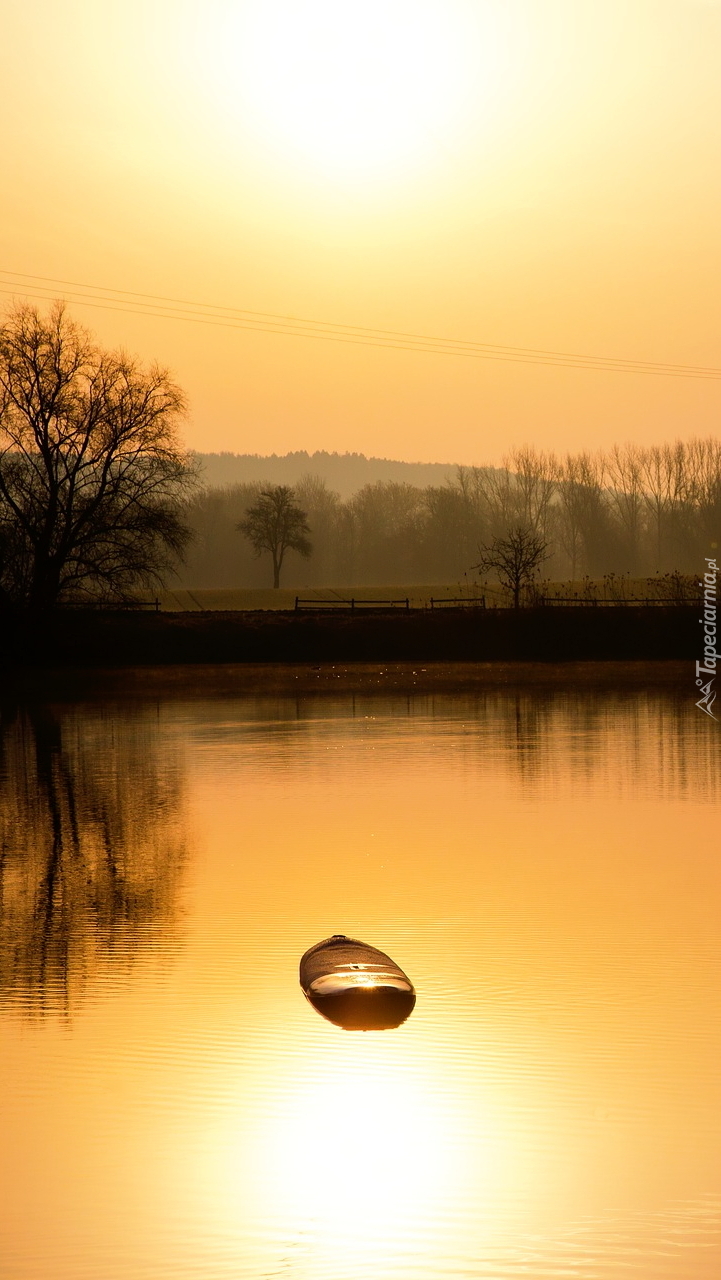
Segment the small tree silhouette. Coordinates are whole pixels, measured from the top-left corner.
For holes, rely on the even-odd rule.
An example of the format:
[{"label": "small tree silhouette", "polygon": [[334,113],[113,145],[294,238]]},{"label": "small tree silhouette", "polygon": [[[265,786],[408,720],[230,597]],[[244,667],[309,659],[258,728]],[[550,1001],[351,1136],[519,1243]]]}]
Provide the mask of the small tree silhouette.
[{"label": "small tree silhouette", "polygon": [[509,531],[505,537],[494,539],[490,545],[480,547],[481,557],[479,563],[472,568],[486,574],[490,570],[495,571],[502,586],[512,592],[514,608],[520,608],[520,598],[523,588],[530,586],[542,563],[549,558],[548,544],[528,527],[518,526]]},{"label": "small tree silhouette", "polygon": [[266,551],[272,555],[274,588],[280,587],[280,574],[286,550],[292,549],[307,559],[311,555],[312,547],[307,535],[310,531],[305,513],[295,500],[293,488],[287,486],[269,486],[261,492],[256,502],[248,509],[244,518],[236,524],[236,529],[244,535],[251,544],[257,557]]}]

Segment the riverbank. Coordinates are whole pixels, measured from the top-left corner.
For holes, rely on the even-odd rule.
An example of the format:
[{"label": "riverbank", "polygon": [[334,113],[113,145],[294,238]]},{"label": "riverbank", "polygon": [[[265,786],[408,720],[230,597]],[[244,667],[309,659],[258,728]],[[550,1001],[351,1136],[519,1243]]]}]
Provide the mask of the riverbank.
[{"label": "riverbank", "polygon": [[570,607],[511,610],[406,610],[378,614],[267,612],[146,613],[126,611],[60,611],[38,628],[24,621],[3,629],[5,669],[167,667],[172,665],[403,663],[466,663],[693,662],[698,645],[698,608],[694,606],[653,607],[637,606]]},{"label": "riverbank", "polygon": [[675,661],[625,662],[610,661],[557,663],[407,663],[174,665],[121,668],[24,668],[14,671],[11,690],[0,685],[0,704],[39,700],[56,704],[95,702],[140,703],[162,699],[209,702],[248,699],[264,702],[294,698],[326,701],[351,695],[364,700],[401,698],[415,705],[417,700],[432,699],[435,708],[439,698],[464,696],[473,698],[511,690],[529,696],[573,691],[575,698],[588,693],[630,696],[664,689],[686,700],[695,687],[690,663]]}]

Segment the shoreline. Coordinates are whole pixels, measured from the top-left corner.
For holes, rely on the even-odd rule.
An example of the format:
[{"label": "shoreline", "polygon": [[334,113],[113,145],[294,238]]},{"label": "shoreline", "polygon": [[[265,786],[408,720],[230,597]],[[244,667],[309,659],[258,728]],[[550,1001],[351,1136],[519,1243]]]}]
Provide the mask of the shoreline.
[{"label": "shoreline", "polygon": [[[437,694],[478,694],[530,689],[547,691],[600,690],[631,694],[647,690],[667,690],[693,694],[693,665],[686,660],[546,663],[528,662],[429,663],[422,666],[405,663],[294,664],[290,663],[246,664],[207,664],[118,667],[21,668],[13,673],[12,698],[19,700],[39,698],[57,702],[89,700],[111,696],[122,701],[166,698],[191,701],[200,700],[312,696],[324,698],[345,694],[421,696]],[[0,700],[7,701],[8,689],[0,683]]]},{"label": "shoreline", "polygon": [[23,672],[45,669],[82,669],[226,665],[347,666],[360,664],[401,665],[538,663],[548,667],[558,664],[676,661],[693,663],[699,641],[697,605],[668,607],[630,606],[528,608],[519,610],[418,610],[349,614],[270,612],[147,613],[104,610],[63,610],[34,626],[26,618],[5,625],[2,638],[4,671],[16,678]]}]

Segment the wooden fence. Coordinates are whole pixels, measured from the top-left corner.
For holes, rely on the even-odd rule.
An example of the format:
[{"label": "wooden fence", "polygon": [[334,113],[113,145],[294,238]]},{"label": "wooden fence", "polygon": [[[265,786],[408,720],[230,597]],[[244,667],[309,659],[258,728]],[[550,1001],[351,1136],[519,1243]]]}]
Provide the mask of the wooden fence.
[{"label": "wooden fence", "polygon": [[696,605],[700,608],[702,603],[700,597],[680,600],[657,597],[636,598],[590,597],[568,597],[540,596],[533,602],[541,607],[558,605],[569,606],[588,606],[592,607],[603,606],[654,606],[671,608],[681,606]]},{"label": "wooden fence", "polygon": [[382,612],[400,609],[410,610],[410,598],[383,600],[359,599],[303,599],[295,597],[295,611],[322,612],[355,611],[370,612]]},{"label": "wooden fence", "polygon": [[435,598],[431,597],[429,603],[431,610],[443,607],[482,608],[486,609],[486,600],[484,595],[479,597],[449,597]]}]

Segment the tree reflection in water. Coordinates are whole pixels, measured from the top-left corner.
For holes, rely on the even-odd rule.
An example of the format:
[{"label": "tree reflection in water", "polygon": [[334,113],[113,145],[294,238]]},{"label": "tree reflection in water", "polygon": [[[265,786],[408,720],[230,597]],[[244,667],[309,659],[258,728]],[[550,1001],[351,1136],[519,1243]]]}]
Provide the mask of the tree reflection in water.
[{"label": "tree reflection in water", "polygon": [[71,1009],[97,976],[126,973],[138,951],[161,938],[166,948],[172,931],[179,878],[185,858],[181,774],[176,756],[165,745],[161,756],[157,726],[150,718],[113,716],[90,708],[59,710],[37,705],[28,708],[4,710],[0,716],[0,999],[23,1003],[28,1010]]}]

